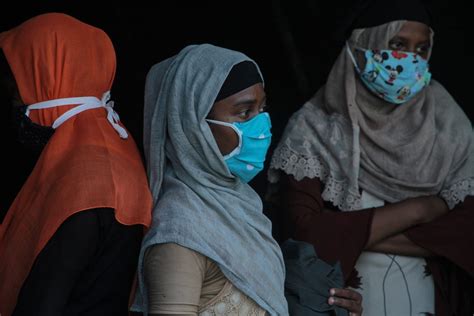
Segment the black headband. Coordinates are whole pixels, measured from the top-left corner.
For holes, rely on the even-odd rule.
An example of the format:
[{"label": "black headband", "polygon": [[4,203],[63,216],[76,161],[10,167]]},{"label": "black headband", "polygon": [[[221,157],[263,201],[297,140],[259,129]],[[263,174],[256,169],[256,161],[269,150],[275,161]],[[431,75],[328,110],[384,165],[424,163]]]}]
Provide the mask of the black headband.
[{"label": "black headband", "polygon": [[431,25],[431,17],[425,5],[419,0],[402,0],[390,1],[388,5],[386,0],[365,0],[360,2],[358,9],[360,10],[359,14],[355,17],[352,29],[373,27],[391,22],[393,21],[402,20],[414,21],[423,23],[429,26]]},{"label": "black headband", "polygon": [[423,0],[399,0],[387,2],[386,0],[358,0],[343,13],[336,19],[337,26],[333,35],[337,41],[343,40],[344,41],[349,37],[354,29],[374,27],[395,21],[403,20],[420,22],[430,26],[432,25],[432,17],[428,7]]},{"label": "black headband", "polygon": [[222,86],[214,102],[216,102],[236,93],[249,87],[255,84],[263,82],[255,64],[250,61],[243,61],[233,66]]}]

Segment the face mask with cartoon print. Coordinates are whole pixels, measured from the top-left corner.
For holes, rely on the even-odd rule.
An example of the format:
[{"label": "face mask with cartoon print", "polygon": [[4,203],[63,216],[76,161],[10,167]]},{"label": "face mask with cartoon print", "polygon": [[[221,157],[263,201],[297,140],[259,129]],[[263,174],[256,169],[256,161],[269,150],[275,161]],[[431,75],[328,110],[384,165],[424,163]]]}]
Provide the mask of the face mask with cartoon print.
[{"label": "face mask with cartoon print", "polygon": [[396,104],[401,104],[411,99],[419,93],[423,88],[429,84],[431,77],[427,60],[416,53],[390,50],[370,50],[355,48],[365,52],[366,65],[363,71],[359,68],[355,59],[348,45],[346,45],[349,54],[362,81],[368,89],[381,98],[389,102]]}]

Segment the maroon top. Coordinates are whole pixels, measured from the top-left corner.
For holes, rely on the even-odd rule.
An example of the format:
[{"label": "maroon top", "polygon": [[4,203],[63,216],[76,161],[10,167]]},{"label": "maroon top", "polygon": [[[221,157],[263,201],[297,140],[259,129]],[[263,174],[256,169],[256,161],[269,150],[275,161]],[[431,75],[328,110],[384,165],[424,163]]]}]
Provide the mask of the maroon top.
[{"label": "maroon top", "polygon": [[[342,212],[322,200],[321,194],[322,188],[320,180],[316,178],[312,179],[307,178],[297,181],[293,176],[283,175],[281,181],[282,204],[284,211],[283,230],[285,239],[289,237],[314,244],[317,256],[331,264],[340,261],[347,285],[355,286],[356,281],[354,267],[359,256],[364,249],[369,237],[372,219],[374,213],[373,208],[354,212]],[[445,215],[429,223],[414,227],[406,231],[405,235],[416,244],[440,256],[433,258],[427,258],[428,267],[433,275],[435,286],[436,316],[465,315],[474,315],[474,197],[469,196],[454,209]],[[322,211],[326,208],[330,208],[333,212]]]}]

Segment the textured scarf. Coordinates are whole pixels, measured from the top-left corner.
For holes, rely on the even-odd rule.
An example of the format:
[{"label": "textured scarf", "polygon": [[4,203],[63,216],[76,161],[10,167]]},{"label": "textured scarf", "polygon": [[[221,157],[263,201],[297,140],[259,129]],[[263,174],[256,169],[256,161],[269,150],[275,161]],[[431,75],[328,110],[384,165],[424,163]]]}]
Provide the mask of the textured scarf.
[{"label": "textured scarf", "polygon": [[139,286],[133,310],[147,312],[147,292],[143,278],[143,256],[148,247],[161,243],[175,243],[194,250],[215,261],[229,281],[272,315],[288,315],[287,304],[284,295],[284,285],[285,271],[280,248],[271,236],[271,223],[262,211],[262,202],[255,191],[230,173],[213,137],[206,118],[223,83],[233,66],[250,58],[237,52],[206,44],[186,47],[177,55],[154,66],[148,74],[145,92],[144,144],[149,180],[154,200],[153,223],[143,242],[139,262]]},{"label": "textured scarf", "polygon": [[[394,105],[383,100],[369,92],[360,80],[345,46],[331,70],[326,85],[296,113],[291,117],[283,136],[272,158],[269,178],[272,183],[278,180],[278,169],[298,179],[318,177],[324,184],[323,199],[331,202],[343,210],[352,210],[361,208],[361,189],[365,190],[378,198],[391,203],[423,195],[440,195],[452,209],[468,195],[474,195],[474,141],[472,125],[464,113],[445,89],[434,80],[410,101],[400,105]],[[365,62],[354,48],[359,47],[369,49],[388,49],[388,42],[401,28],[406,21],[396,21],[371,28],[354,30],[347,44],[357,59],[362,70]]]}]

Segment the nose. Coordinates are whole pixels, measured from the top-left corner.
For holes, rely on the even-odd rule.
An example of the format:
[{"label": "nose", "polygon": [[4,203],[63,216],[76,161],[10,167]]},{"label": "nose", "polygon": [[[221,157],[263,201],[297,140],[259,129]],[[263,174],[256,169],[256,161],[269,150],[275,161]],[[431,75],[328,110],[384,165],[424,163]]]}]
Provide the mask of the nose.
[{"label": "nose", "polygon": [[410,43],[407,48],[408,52],[415,53],[417,53],[417,47],[415,43]]}]

